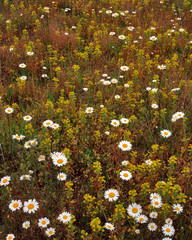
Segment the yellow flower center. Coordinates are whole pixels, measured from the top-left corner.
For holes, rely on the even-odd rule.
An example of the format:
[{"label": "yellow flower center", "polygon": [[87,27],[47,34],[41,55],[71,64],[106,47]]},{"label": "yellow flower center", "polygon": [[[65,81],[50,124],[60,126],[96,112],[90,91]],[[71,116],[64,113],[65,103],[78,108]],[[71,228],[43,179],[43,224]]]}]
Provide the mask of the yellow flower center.
[{"label": "yellow flower center", "polygon": [[69,217],[66,215],[64,215],[63,218],[65,220]]},{"label": "yellow flower center", "polygon": [[115,193],[111,192],[109,194],[110,199],[111,198],[115,197]]},{"label": "yellow flower center", "polygon": [[9,235],[8,240],[12,240],[12,237],[10,236]]},{"label": "yellow flower center", "polygon": [[138,211],[138,209],[137,208],[133,208],[132,211],[133,213],[137,213]]},{"label": "yellow flower center", "polygon": [[172,231],[168,228],[166,230],[166,232],[170,233],[168,232]]},{"label": "yellow flower center", "polygon": [[151,229],[154,229],[154,226],[152,224]]},{"label": "yellow flower center", "polygon": [[168,132],[164,132],[164,135],[168,135]]},{"label": "yellow flower center", "polygon": [[7,183],[7,181],[9,180],[5,179],[4,178],[3,183]]},{"label": "yellow flower center", "polygon": [[178,211],[180,210],[179,207],[174,208]]},{"label": "yellow flower center", "polygon": [[125,143],[121,146],[123,146],[123,148],[127,148],[129,146]]},{"label": "yellow flower center", "polygon": [[6,111],[11,112],[11,110],[9,109]]},{"label": "yellow flower center", "polygon": [[158,203],[156,200],[155,205],[159,205],[159,201]]},{"label": "yellow flower center", "polygon": [[106,226],[109,228],[111,228],[111,226],[109,225]]},{"label": "yellow flower center", "polygon": [[26,118],[27,119],[29,119],[28,115]]},{"label": "yellow flower center", "polygon": [[42,225],[45,225],[46,223],[46,221],[44,219],[42,222]]},{"label": "yellow flower center", "polygon": [[57,162],[59,164],[63,163],[63,159],[58,159]]},{"label": "yellow flower center", "polygon": [[28,209],[33,209],[34,208],[34,204],[29,204],[28,207]]},{"label": "yellow flower center", "polygon": [[16,208],[20,205],[18,203],[14,203],[13,206],[13,208]]},{"label": "yellow flower center", "polygon": [[50,122],[47,122],[46,125],[50,125]]},{"label": "yellow flower center", "polygon": [[88,112],[91,112],[93,110],[89,109],[88,108]]},{"label": "yellow flower center", "polygon": [[143,220],[144,222],[144,218],[140,218],[141,223]]},{"label": "yellow flower center", "polygon": [[49,231],[49,234],[52,235],[54,233],[51,231]]},{"label": "yellow flower center", "polygon": [[128,173],[124,173],[123,175],[124,177],[128,177]]}]

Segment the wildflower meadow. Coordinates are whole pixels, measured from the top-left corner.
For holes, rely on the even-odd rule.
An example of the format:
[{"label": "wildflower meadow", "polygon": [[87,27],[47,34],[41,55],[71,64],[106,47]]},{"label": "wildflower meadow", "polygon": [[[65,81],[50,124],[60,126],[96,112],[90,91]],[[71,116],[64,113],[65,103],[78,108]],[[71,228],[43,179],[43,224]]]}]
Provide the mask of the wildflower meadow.
[{"label": "wildflower meadow", "polygon": [[192,12],[192,0],[8,0],[0,0],[0,159],[1,163],[0,174],[0,239],[13,240],[42,240],[46,239],[59,240],[104,240],[108,239],[119,240],[192,240],[192,234]]}]

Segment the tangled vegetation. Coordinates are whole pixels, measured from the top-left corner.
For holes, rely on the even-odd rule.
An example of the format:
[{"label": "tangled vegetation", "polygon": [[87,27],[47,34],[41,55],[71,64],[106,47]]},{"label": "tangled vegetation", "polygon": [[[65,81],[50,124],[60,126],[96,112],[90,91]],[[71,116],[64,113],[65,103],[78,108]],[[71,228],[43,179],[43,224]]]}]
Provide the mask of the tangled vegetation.
[{"label": "tangled vegetation", "polygon": [[113,239],[169,240],[174,239],[190,240],[192,235],[191,219],[192,209],[192,138],[192,6],[190,1],[152,0],[59,0],[52,1],[43,0],[0,0],[0,155],[1,160],[0,181],[1,200],[0,229],[1,239],[36,240],[46,239],[61,240],[81,239],[90,240]]}]

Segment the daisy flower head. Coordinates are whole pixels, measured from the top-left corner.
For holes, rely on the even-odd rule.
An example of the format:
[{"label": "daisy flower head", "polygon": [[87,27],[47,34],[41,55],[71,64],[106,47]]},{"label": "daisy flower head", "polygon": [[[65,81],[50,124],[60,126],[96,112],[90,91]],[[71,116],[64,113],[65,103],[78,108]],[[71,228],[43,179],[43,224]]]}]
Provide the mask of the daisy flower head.
[{"label": "daisy flower head", "polygon": [[183,118],[185,114],[182,112],[176,112],[175,115],[176,113],[177,119]]},{"label": "daisy flower head", "polygon": [[122,124],[128,124],[129,122],[130,121],[126,118],[121,118],[120,120]]},{"label": "daisy flower head", "polygon": [[127,66],[122,66],[119,68],[123,71],[128,71],[129,69],[129,67]]},{"label": "daisy flower head", "polygon": [[42,218],[38,220],[38,226],[41,227],[45,228],[50,224],[50,220],[49,219],[45,217],[46,218]]},{"label": "daisy flower head", "polygon": [[105,73],[101,75],[104,77],[107,77],[109,75]]},{"label": "daisy flower head", "polygon": [[140,205],[136,203],[132,203],[134,204],[130,204],[127,209],[127,212],[130,216],[135,217],[139,216],[142,212],[142,208],[141,205]]},{"label": "daisy flower head", "polygon": [[120,15],[118,13],[114,13],[113,12],[112,17],[116,17]]},{"label": "daisy flower head", "polygon": [[93,107],[87,107],[85,111],[87,114],[93,113],[94,110]]},{"label": "daisy flower head", "polygon": [[59,166],[59,167],[65,165],[66,165],[67,161],[67,159],[65,155],[66,154],[64,154],[61,152],[53,152],[55,153],[51,153],[50,155],[52,159],[54,165]]},{"label": "daisy flower head", "polygon": [[157,193],[151,193],[150,196],[150,200],[159,200],[160,199],[161,201],[161,196]]},{"label": "daisy flower head", "polygon": [[25,76],[21,76],[20,79],[21,80],[23,81],[27,79],[27,77]]},{"label": "daisy flower head", "polygon": [[109,131],[105,131],[106,136],[107,135],[110,135],[110,132]]},{"label": "daisy flower head", "polygon": [[131,172],[127,171],[121,171],[120,174],[120,178],[127,181],[131,179],[132,177],[132,176]]},{"label": "daisy flower head", "polygon": [[150,166],[151,165],[154,163],[150,160],[152,159],[149,159],[145,161],[146,164]]},{"label": "daisy flower head", "polygon": [[61,181],[62,181],[66,180],[67,176],[65,173],[60,173],[57,175],[57,179]]},{"label": "daisy flower head", "polygon": [[19,65],[20,68],[25,68],[26,66],[26,64],[22,63],[20,64]]},{"label": "daisy flower head", "polygon": [[110,32],[109,35],[111,36],[115,35],[115,32]]},{"label": "daisy flower head", "polygon": [[33,118],[29,115],[27,115],[22,118],[26,121],[29,121]]},{"label": "daisy flower head", "polygon": [[14,234],[9,234],[6,236],[6,240],[13,240],[15,238]]},{"label": "daisy flower head", "polygon": [[110,190],[106,190],[104,194],[105,199],[108,199],[110,202],[115,201],[117,200],[119,196],[119,192],[117,190],[113,189],[108,189]]},{"label": "daisy flower head", "polygon": [[146,90],[149,91],[151,90],[151,87],[147,87]]},{"label": "daisy flower head", "polygon": [[130,151],[132,149],[132,145],[129,141],[123,140],[121,142],[120,140],[118,147],[123,151]]},{"label": "daisy flower head", "polygon": [[152,41],[156,41],[157,39],[157,37],[153,36],[152,35],[149,39]]},{"label": "daisy flower head", "polygon": [[47,228],[46,232],[45,230],[46,235],[50,237],[51,236],[55,234],[55,228]]},{"label": "daisy flower head", "polygon": [[170,224],[171,226],[173,224],[173,220],[171,218],[167,218],[165,221],[166,224]]},{"label": "daisy flower head", "polygon": [[47,78],[49,76],[46,74],[42,74],[42,78]]},{"label": "daisy flower head", "polygon": [[153,104],[150,106],[154,109],[157,109],[158,107],[158,105],[157,104]]},{"label": "daisy flower head", "polygon": [[40,155],[38,159],[39,162],[44,161],[45,161],[45,156],[44,155]]},{"label": "daisy flower head", "polygon": [[157,212],[151,212],[149,215],[150,218],[157,218],[158,214]]},{"label": "daisy flower head", "polygon": [[88,88],[83,88],[84,91],[88,91]]},{"label": "daisy flower head", "polygon": [[140,230],[138,229],[136,229],[135,232],[136,234],[140,234]]},{"label": "daisy flower head", "polygon": [[132,31],[134,30],[134,27],[132,26],[130,26],[126,28],[129,30]]},{"label": "daisy flower head", "polygon": [[166,69],[166,65],[158,65],[158,67],[157,68],[161,70],[165,70]]},{"label": "daisy flower head", "polygon": [[59,128],[59,124],[55,123],[53,123],[50,127],[53,129],[58,129]]},{"label": "daisy flower head", "polygon": [[5,109],[5,113],[10,114],[14,111],[14,109],[9,107]]},{"label": "daisy flower head", "polygon": [[110,85],[111,83],[111,81],[104,81],[103,84],[106,85]]},{"label": "daisy flower head", "polygon": [[128,165],[128,161],[124,160],[126,161],[122,161],[122,165],[124,166]]},{"label": "daisy flower head", "polygon": [[164,224],[162,227],[163,234],[166,236],[173,236],[175,232],[175,229],[172,225],[168,224]]},{"label": "daisy flower head", "polygon": [[146,223],[148,221],[148,217],[142,214],[143,215],[140,215],[136,217],[136,221],[139,223]]},{"label": "daisy flower head", "polygon": [[12,135],[12,138],[18,140],[19,141],[24,139],[26,137],[24,135],[20,135],[16,134],[17,135]]},{"label": "daisy flower head", "polygon": [[114,98],[117,99],[115,100],[120,99],[120,95],[115,95]]},{"label": "daisy flower head", "polygon": [[30,140],[31,147],[32,146],[36,146],[38,143],[36,139],[32,139],[34,140]]},{"label": "daisy flower head", "polygon": [[11,179],[10,176],[6,176],[2,178],[1,177],[0,186],[5,186],[9,185]]},{"label": "daisy flower head", "polygon": [[160,199],[156,199],[158,200],[153,200],[151,201],[151,205],[155,208],[160,208],[162,205],[162,200]]},{"label": "daisy flower head", "polygon": [[61,213],[57,219],[63,223],[67,223],[70,222],[70,221],[72,217],[72,215],[68,212],[65,212]]},{"label": "daisy flower head", "polygon": [[156,231],[157,227],[158,226],[154,223],[149,223],[148,225],[148,229],[151,231]]},{"label": "daisy flower head", "polygon": [[33,199],[29,199],[29,200],[24,202],[24,204],[23,211],[27,213],[35,213],[35,211],[37,211],[39,207],[39,204],[35,199],[31,200]]},{"label": "daisy flower head", "polygon": [[15,211],[21,208],[22,207],[22,203],[21,200],[12,200],[10,204],[9,203],[9,208],[11,211]]},{"label": "daisy flower head", "polygon": [[154,93],[155,93],[159,90],[156,88],[154,88],[150,90]]},{"label": "daisy flower head", "polygon": [[113,125],[115,127],[119,126],[120,124],[119,120],[113,119],[115,120],[111,120],[111,125]]},{"label": "daisy flower head", "polygon": [[172,207],[174,212],[176,212],[176,214],[181,214],[179,213],[183,212],[183,207],[179,204],[174,204]]},{"label": "daisy flower head", "polygon": [[115,84],[119,81],[117,79],[113,79],[112,78],[111,83]]},{"label": "daisy flower head", "polygon": [[34,55],[34,52],[27,52],[27,55],[30,56]]},{"label": "daisy flower head", "polygon": [[124,87],[127,88],[129,87],[129,84],[124,84]]},{"label": "daisy flower head", "polygon": [[106,222],[104,226],[105,228],[111,231],[113,231],[115,229],[114,225],[108,222]]},{"label": "daisy flower head", "polygon": [[26,221],[22,223],[22,228],[28,229],[30,226],[30,221]]},{"label": "daisy flower head", "polygon": [[172,240],[172,238],[166,237],[161,240]]},{"label": "daisy flower head", "polygon": [[124,35],[120,35],[117,37],[121,40],[124,40],[126,37]]},{"label": "daisy flower head", "polygon": [[167,138],[171,136],[172,135],[171,131],[170,131],[166,129],[165,129],[160,132],[160,133],[162,137]]},{"label": "daisy flower head", "polygon": [[113,12],[110,10],[106,10],[106,14],[111,14]]},{"label": "daisy flower head", "polygon": [[53,123],[53,121],[49,120],[47,120],[43,122],[43,126],[47,127],[51,127]]},{"label": "daisy flower head", "polygon": [[30,140],[26,142],[25,141],[24,147],[26,148],[30,148],[31,146],[30,142],[31,144],[31,140]]}]

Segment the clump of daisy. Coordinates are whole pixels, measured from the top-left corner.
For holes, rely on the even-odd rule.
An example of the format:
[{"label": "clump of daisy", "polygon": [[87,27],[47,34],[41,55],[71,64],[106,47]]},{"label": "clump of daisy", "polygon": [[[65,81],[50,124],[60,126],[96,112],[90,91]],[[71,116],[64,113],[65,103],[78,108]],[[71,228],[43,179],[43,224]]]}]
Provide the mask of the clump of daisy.
[{"label": "clump of daisy", "polygon": [[45,161],[45,156],[44,155],[40,155],[38,159],[39,162],[44,161]]},{"label": "clump of daisy", "polygon": [[158,65],[158,67],[157,68],[161,70],[165,70],[166,69],[166,65]]},{"label": "clump of daisy", "polygon": [[166,236],[173,236],[175,233],[175,229],[172,225],[168,224],[164,224],[162,227],[163,234]]},{"label": "clump of daisy", "polygon": [[67,161],[67,159],[64,153],[60,152],[54,152],[50,154],[51,158],[52,158],[53,164],[60,167],[61,166],[66,165]]},{"label": "clump of daisy", "polygon": [[55,234],[55,228],[47,228],[46,232],[45,230],[46,235],[50,237],[51,236]]},{"label": "clump of daisy", "polygon": [[53,123],[53,121],[49,120],[47,120],[43,122],[43,126],[47,127],[51,127]]},{"label": "clump of daisy", "polygon": [[148,221],[148,217],[142,214],[136,217],[136,222],[141,223],[142,223],[142,224],[147,222]]},{"label": "clump of daisy", "polygon": [[126,118],[121,118],[120,120],[122,124],[128,124],[129,122],[130,121]]},{"label": "clump of daisy", "polygon": [[176,214],[179,214],[183,212],[183,207],[179,204],[174,204],[172,207],[174,212],[176,212]]},{"label": "clump of daisy", "polygon": [[29,115],[27,115],[22,118],[26,121],[29,121],[33,118]]},{"label": "clump of daisy", "polygon": [[151,231],[156,231],[157,227],[157,225],[156,224],[152,222],[153,223],[149,223],[148,225],[148,229]]},{"label": "clump of daisy", "polygon": [[119,126],[120,124],[119,120],[113,119],[115,120],[111,120],[111,125],[113,125],[115,127]]},{"label": "clump of daisy", "polygon": [[65,173],[60,173],[57,175],[57,179],[61,181],[62,181],[66,180],[67,176]]},{"label": "clump of daisy", "polygon": [[110,190],[106,190],[104,194],[104,198],[109,200],[110,202],[115,201],[117,200],[119,196],[119,192],[117,190],[113,189],[108,189]]},{"label": "clump of daisy", "polygon": [[157,37],[153,36],[152,35],[149,39],[152,41],[156,41],[157,39]]},{"label": "clump of daisy", "polygon": [[50,220],[49,219],[45,217],[46,218],[42,218],[38,220],[38,226],[41,227],[45,228],[50,224]]},{"label": "clump of daisy", "polygon": [[6,236],[6,240],[13,240],[15,237],[15,235],[13,234],[9,234]]},{"label": "clump of daisy", "polygon": [[9,107],[5,109],[5,113],[9,114],[13,113],[14,109]]},{"label": "clump of daisy", "polygon": [[172,117],[171,121],[174,122],[179,119],[184,117],[185,114],[182,112],[176,112],[176,113],[172,115]]},{"label": "clump of daisy", "polygon": [[2,178],[1,177],[0,186],[5,186],[9,185],[11,179],[10,176],[6,176]]},{"label": "clump of daisy", "polygon": [[30,221],[26,221],[22,223],[22,228],[28,229],[30,226]]},{"label": "clump of daisy", "polygon": [[151,212],[149,215],[150,218],[157,218],[158,214],[157,212]]},{"label": "clump of daisy", "polygon": [[120,70],[124,71],[128,71],[129,69],[129,67],[127,66],[122,66],[121,65]]}]

